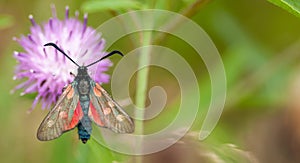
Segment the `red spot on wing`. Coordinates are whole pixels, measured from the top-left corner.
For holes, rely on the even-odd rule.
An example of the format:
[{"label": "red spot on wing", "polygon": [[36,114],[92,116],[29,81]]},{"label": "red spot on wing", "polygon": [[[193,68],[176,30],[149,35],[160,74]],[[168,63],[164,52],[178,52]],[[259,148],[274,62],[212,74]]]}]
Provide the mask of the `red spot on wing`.
[{"label": "red spot on wing", "polygon": [[100,86],[97,82],[96,85],[93,89],[94,93],[97,97],[101,97],[102,95],[101,91],[99,89]]},{"label": "red spot on wing", "polygon": [[90,103],[89,116],[92,116],[92,118],[96,124],[100,126],[104,126],[104,124],[101,119],[99,113],[98,115],[97,111],[91,102]]},{"label": "red spot on wing", "polygon": [[95,87],[100,90],[101,88],[101,87],[97,82],[95,86]]},{"label": "red spot on wing", "polygon": [[67,95],[67,99],[69,99],[73,98],[74,94],[74,89],[73,86],[72,88],[70,84],[67,88],[67,90],[69,93]]},{"label": "red spot on wing", "polygon": [[77,104],[77,105],[74,111],[72,119],[68,127],[67,128],[67,129],[71,129],[75,127],[79,122],[79,121],[83,116],[83,114],[81,106],[79,100]]}]

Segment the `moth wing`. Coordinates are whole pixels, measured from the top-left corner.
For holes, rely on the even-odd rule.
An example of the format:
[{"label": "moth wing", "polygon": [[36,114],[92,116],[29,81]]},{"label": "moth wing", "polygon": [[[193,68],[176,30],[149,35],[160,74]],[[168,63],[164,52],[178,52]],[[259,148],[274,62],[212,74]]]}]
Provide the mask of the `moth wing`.
[{"label": "moth wing", "polygon": [[82,108],[81,108],[79,100],[79,96],[74,90],[74,89],[71,84],[69,84],[58,100],[58,101],[52,110],[50,111],[42,122],[37,132],[37,138],[42,141],[46,141],[54,139],[58,137],[63,133],[72,129],[76,126],[83,116]]},{"label": "moth wing", "polygon": [[90,100],[89,117],[99,126],[108,128],[117,133],[132,133],[134,130],[134,124],[132,120],[127,114],[110,96],[98,83],[96,83],[94,89],[93,87],[90,93]]}]

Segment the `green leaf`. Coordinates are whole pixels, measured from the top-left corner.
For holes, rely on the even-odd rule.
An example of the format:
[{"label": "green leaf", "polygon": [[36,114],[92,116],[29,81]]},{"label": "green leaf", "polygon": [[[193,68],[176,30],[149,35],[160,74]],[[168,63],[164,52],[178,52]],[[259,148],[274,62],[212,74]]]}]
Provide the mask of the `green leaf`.
[{"label": "green leaf", "polygon": [[7,15],[1,14],[0,17],[0,30],[3,29],[7,28],[13,25],[14,24],[14,20],[12,16],[11,15]]},{"label": "green leaf", "polygon": [[98,1],[92,0],[94,1],[86,1],[86,2],[82,4],[82,10],[89,13],[102,11],[107,10],[116,10],[133,9],[140,9],[142,8],[142,4],[136,1],[130,0],[113,0],[115,1],[108,0],[104,0]]},{"label": "green leaf", "polygon": [[298,0],[267,0],[270,2],[278,6],[299,17],[300,17],[300,1]]}]

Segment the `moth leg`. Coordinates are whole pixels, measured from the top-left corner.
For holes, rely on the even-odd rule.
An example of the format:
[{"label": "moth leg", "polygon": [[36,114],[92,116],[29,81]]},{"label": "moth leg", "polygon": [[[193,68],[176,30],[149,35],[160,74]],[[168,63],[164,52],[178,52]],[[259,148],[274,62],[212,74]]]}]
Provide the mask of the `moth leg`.
[{"label": "moth leg", "polygon": [[70,75],[74,77],[75,79],[76,75],[71,72],[70,71]]},{"label": "moth leg", "polygon": [[68,85],[66,85],[62,88],[62,92],[64,92],[66,89]]}]

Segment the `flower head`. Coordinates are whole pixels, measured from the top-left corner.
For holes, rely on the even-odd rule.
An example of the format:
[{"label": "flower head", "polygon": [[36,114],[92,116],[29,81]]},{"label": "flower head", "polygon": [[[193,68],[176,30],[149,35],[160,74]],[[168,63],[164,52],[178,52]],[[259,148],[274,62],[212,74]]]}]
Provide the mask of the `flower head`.
[{"label": "flower head", "polygon": [[[32,106],[33,109],[40,100],[42,103],[42,108],[49,108],[52,104],[56,102],[59,96],[62,92],[63,87],[73,81],[74,77],[72,74],[77,74],[77,66],[72,63],[63,55],[54,48],[42,46],[47,43],[52,42],[56,44],[71,57],[74,61],[80,65],[87,65],[107,54],[104,51],[105,41],[95,29],[87,26],[87,16],[85,13],[83,23],[78,20],[78,11],[75,18],[69,18],[69,9],[67,6],[66,9],[65,20],[59,20],[56,16],[56,11],[54,6],[52,6],[52,18],[47,22],[39,26],[34,20],[32,15],[28,16],[33,26],[30,29],[31,33],[26,36],[21,36],[21,38],[14,38],[23,48],[25,52],[14,52],[14,56],[18,62],[15,73],[14,80],[19,79],[25,79],[25,81],[14,88],[24,90],[21,95],[38,92]],[[109,59],[105,59],[95,65],[88,68],[89,74],[96,82],[105,83],[109,82],[109,75],[102,73],[106,71],[112,64]]]}]

